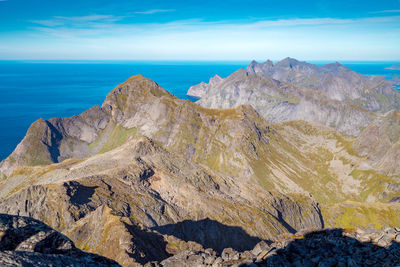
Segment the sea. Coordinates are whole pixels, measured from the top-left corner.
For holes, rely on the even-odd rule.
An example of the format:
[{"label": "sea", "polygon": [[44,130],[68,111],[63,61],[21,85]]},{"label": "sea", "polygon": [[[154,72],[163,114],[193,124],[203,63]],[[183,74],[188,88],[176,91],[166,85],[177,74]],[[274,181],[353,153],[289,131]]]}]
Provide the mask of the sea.
[{"label": "sea", "polygon": [[[196,100],[185,95],[189,87],[203,81],[207,82],[209,78],[217,74],[224,78],[240,68],[245,68],[251,61],[220,61],[216,62],[174,61],[0,61],[0,161],[8,156],[22,139],[30,125],[39,118],[48,119],[55,117],[69,117],[78,114],[95,105],[101,105],[109,91],[133,75],[140,74],[155,81],[176,96],[182,99]],[[400,77],[400,71],[384,69],[398,62],[378,62],[368,61],[358,62],[350,61],[341,63],[357,72],[368,75],[381,75],[389,79],[393,77]],[[331,62],[325,61],[308,61],[315,64],[325,64]]]}]

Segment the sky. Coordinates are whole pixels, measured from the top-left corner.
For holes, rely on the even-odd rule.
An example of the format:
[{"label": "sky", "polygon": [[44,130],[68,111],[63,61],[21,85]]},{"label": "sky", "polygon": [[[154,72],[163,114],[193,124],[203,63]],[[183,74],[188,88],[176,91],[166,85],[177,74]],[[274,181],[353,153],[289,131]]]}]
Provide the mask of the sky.
[{"label": "sky", "polygon": [[290,56],[302,60],[384,60],[395,61],[400,60],[400,0],[363,1],[359,0],[314,1],[284,0],[226,0],[222,1],[198,0],[171,1],[101,0],[0,0],[0,59],[5,60],[23,59],[44,60],[238,60],[275,60]]}]

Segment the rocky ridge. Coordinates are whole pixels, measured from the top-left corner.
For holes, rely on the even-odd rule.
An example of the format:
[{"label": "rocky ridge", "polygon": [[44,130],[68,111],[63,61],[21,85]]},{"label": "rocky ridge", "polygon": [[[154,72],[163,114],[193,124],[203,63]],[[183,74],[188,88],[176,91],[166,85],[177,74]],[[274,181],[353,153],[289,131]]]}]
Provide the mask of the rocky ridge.
[{"label": "rocky ridge", "polygon": [[[392,266],[400,263],[400,229],[387,227],[381,230],[366,228],[354,230],[346,230],[335,228],[328,228],[317,231],[300,231],[293,234],[282,234],[275,242],[261,241],[248,250],[238,251],[229,246],[218,252],[211,248],[191,247],[161,261],[153,260],[145,263],[144,266],[162,266],[166,267],[173,266],[298,266],[302,265],[313,266]],[[119,266],[115,262],[97,255],[83,252],[75,248],[74,244],[67,238],[39,221],[26,217],[15,216],[0,214],[0,228],[1,232],[0,245],[0,263],[4,266],[25,266],[29,265],[42,266]]]}]

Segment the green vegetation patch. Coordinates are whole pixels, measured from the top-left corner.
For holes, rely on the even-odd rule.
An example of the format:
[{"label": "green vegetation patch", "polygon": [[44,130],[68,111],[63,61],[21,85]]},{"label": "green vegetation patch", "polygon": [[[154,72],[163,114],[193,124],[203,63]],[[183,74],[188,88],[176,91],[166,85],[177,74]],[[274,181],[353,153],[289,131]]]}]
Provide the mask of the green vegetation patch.
[{"label": "green vegetation patch", "polygon": [[[120,125],[116,125],[108,136],[105,136],[104,132],[100,135],[98,139],[90,144],[89,143],[89,148],[93,150],[98,150],[98,154],[104,153],[122,145],[128,141],[131,137],[138,137],[137,128],[126,129]],[[99,146],[101,146],[100,150]]]},{"label": "green vegetation patch", "polygon": [[383,228],[385,226],[396,227],[400,225],[400,204],[374,203],[363,203],[347,201],[346,202],[330,206],[323,206],[322,211],[326,226],[345,228],[350,228],[371,227],[379,229]]}]

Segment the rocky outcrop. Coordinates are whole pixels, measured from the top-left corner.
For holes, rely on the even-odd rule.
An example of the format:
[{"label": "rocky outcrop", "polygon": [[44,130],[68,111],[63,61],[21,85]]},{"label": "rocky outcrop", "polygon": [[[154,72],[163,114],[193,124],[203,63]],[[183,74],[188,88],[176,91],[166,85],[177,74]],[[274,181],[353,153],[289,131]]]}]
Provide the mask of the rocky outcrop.
[{"label": "rocky outcrop", "polygon": [[223,78],[218,75],[216,75],[210,79],[208,83],[202,82],[200,84],[190,87],[187,93],[187,95],[192,97],[199,98],[199,99],[206,95],[212,87],[214,87],[221,83],[223,80]]},{"label": "rocky outcrop", "polygon": [[119,266],[116,262],[94,254],[86,253],[76,248],[73,242],[63,235],[39,221],[26,217],[14,216],[6,214],[0,214],[0,265],[3,266],[92,266]]}]

